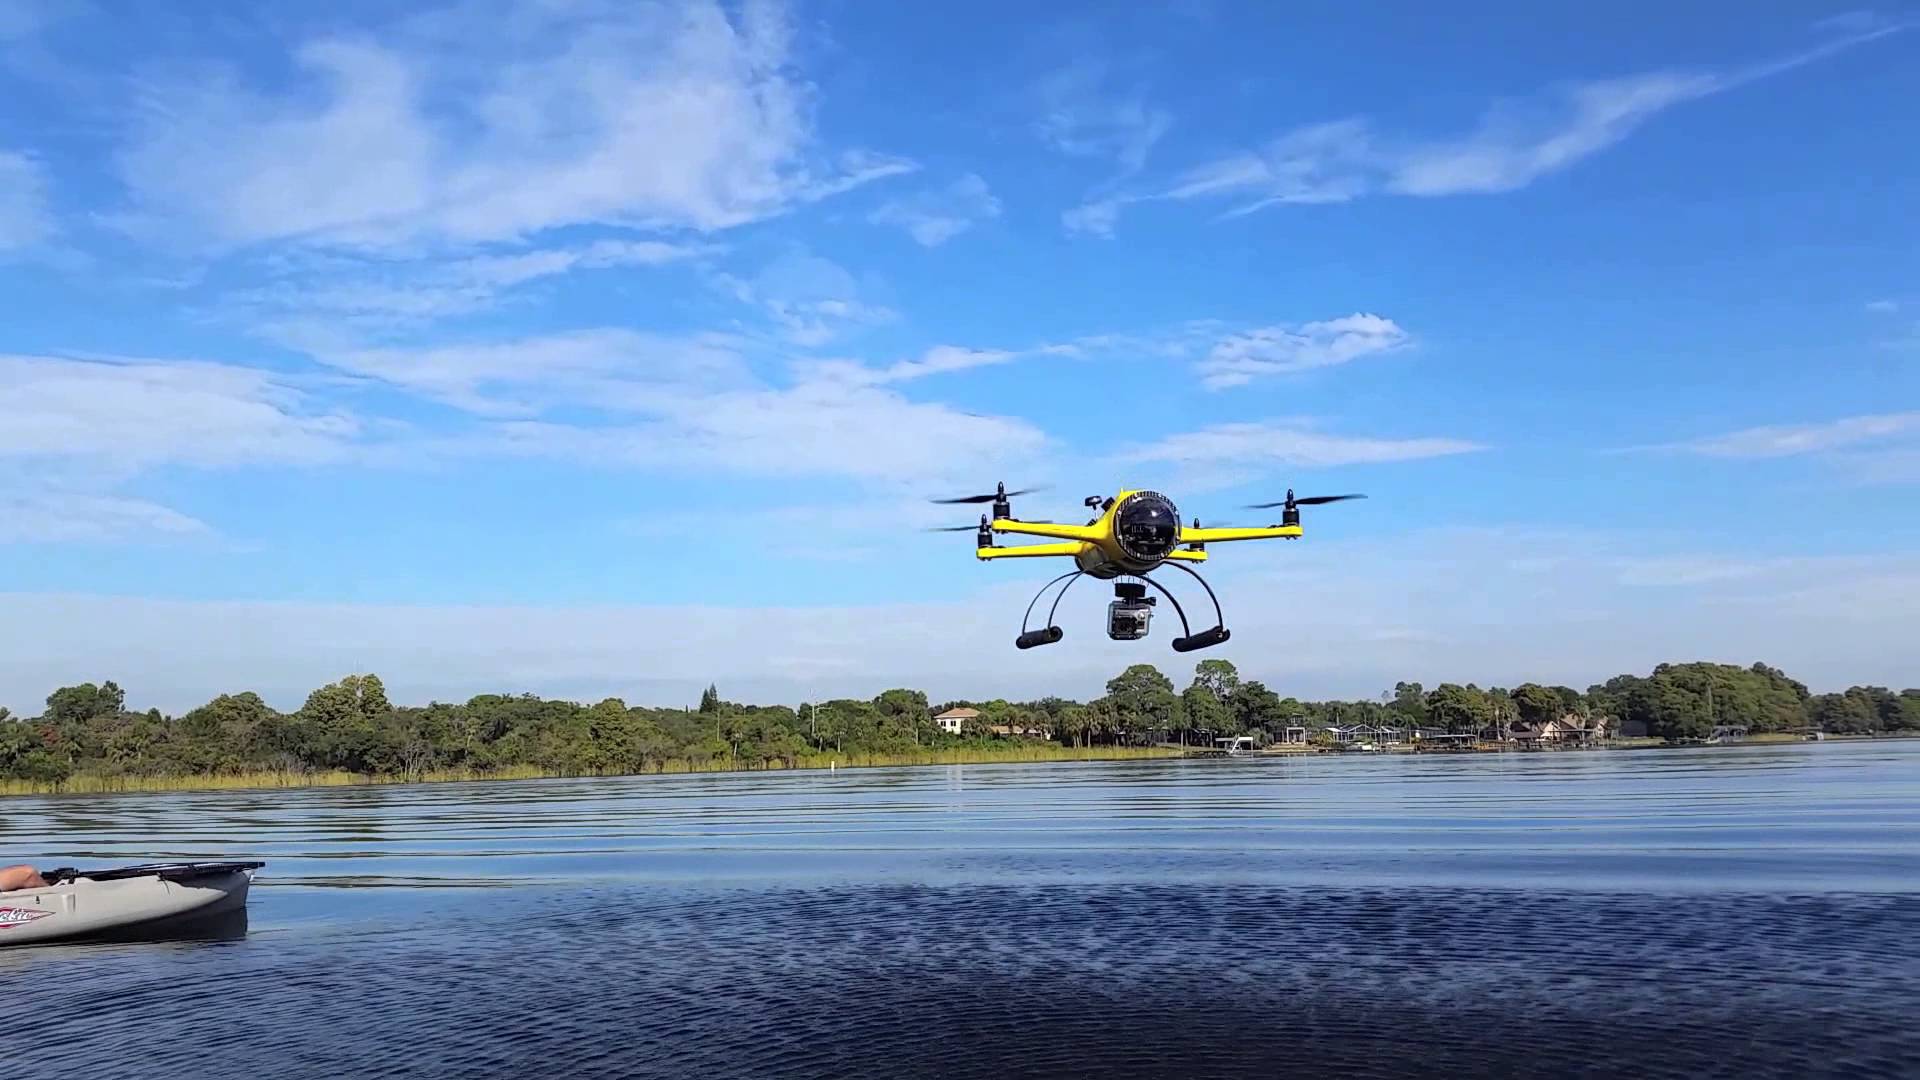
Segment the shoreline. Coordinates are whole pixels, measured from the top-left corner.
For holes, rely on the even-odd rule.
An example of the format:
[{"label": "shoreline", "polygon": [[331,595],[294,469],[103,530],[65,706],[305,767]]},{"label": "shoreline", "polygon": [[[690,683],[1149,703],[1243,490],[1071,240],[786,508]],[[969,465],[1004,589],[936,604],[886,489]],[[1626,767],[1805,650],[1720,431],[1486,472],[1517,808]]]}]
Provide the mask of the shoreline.
[{"label": "shoreline", "polygon": [[[1229,756],[1197,747],[1067,747],[1047,744],[1009,747],[1005,749],[961,748],[902,753],[862,753],[807,755],[791,765],[775,760],[755,766],[732,761],[698,763],[674,758],[644,770],[565,772],[523,766],[492,770],[432,770],[419,774],[371,774],[344,772],[261,771],[187,776],[119,776],[77,775],[57,784],[0,779],[0,797],[21,796],[267,791],[333,787],[378,787],[527,780],[635,777],[640,776],[828,771],[841,769],[906,768],[968,764],[980,765],[1152,760],[1196,760]],[[1420,751],[1410,744],[1383,745],[1371,754],[1479,757],[1493,752],[1522,754],[1646,750],[1698,750],[1707,746],[1675,743],[1655,738],[1610,740],[1598,745]],[[1271,748],[1238,757],[1268,758],[1357,755],[1367,752],[1310,746],[1284,750]],[[1767,733],[1711,745],[1715,748],[1792,745],[1810,741],[1800,736]],[[1826,734],[1823,742],[1863,742],[1920,737],[1916,733]]]},{"label": "shoreline", "polygon": [[753,766],[733,760],[698,762],[671,758],[650,769],[634,770],[566,772],[521,766],[492,770],[430,770],[417,774],[372,774],[347,772],[255,771],[227,774],[116,776],[78,774],[58,783],[0,779],[0,797],[140,793],[156,794],[219,791],[264,791],[332,787],[377,787],[521,780],[608,778],[669,775],[777,773],[968,764],[990,765],[1096,761],[1166,760],[1181,758],[1180,751],[1158,747],[1069,747],[1048,744],[1015,746],[1002,749],[962,748],[899,753],[873,752],[807,755],[790,765],[776,760]]}]

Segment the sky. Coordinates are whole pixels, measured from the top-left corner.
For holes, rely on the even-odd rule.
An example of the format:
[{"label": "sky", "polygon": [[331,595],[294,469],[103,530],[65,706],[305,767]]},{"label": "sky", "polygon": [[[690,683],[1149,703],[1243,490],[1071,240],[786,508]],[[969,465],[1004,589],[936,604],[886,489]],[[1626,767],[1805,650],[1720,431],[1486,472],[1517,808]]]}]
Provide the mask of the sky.
[{"label": "sky", "polygon": [[[790,703],[912,685],[941,699],[1094,694],[1126,664],[1151,661],[1184,685],[1196,660],[1220,656],[1287,695],[1374,697],[1400,680],[1586,685],[1673,659],[1778,664],[1819,691],[1920,679],[1920,110],[1920,10],[1837,5],[1369,6],[1226,3],[889,5],[541,0],[220,10],[169,2],[0,0],[0,703],[31,715],[58,685],[114,678],[136,706],[178,711],[247,688],[285,709],[344,673],[375,671],[403,703],[507,691],[686,705],[711,681],[730,699]],[[1016,516],[1078,521],[1083,496],[1150,487],[1205,524],[1264,524],[1288,489],[1369,497],[1307,510],[1303,540],[1216,546],[1206,567],[1234,637],[1206,654],[1173,654],[1170,611],[1141,643],[1105,639],[1105,586],[1080,584],[1061,606],[1062,643],[1016,652],[1021,610],[1058,564],[973,558],[975,508],[928,501],[994,489],[1048,486],[1015,502]]]}]

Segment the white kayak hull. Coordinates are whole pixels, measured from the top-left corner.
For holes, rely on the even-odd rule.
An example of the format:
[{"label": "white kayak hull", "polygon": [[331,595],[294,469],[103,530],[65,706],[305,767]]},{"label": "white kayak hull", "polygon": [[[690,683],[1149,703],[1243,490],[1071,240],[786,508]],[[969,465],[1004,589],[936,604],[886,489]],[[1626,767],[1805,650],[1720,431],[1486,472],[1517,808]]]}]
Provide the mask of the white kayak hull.
[{"label": "white kayak hull", "polygon": [[96,878],[83,875],[37,888],[0,893],[0,947],[86,937],[136,927],[216,915],[244,906],[257,863],[173,864],[140,874],[140,866],[106,873],[112,876]]}]

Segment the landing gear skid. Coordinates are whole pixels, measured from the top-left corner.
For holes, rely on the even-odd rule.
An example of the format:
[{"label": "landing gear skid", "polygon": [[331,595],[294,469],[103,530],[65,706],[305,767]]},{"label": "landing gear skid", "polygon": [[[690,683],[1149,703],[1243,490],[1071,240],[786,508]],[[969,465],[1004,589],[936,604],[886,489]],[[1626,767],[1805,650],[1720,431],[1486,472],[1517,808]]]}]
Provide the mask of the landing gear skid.
[{"label": "landing gear skid", "polygon": [[[1130,640],[1145,636],[1154,599],[1144,596],[1145,587],[1151,586],[1169,600],[1182,624],[1184,636],[1170,642],[1176,652],[1190,652],[1224,643],[1230,638],[1217,597],[1211,588],[1198,573],[1183,565],[1169,562],[1161,565],[1170,565],[1188,574],[1201,584],[1215,608],[1216,626],[1194,634],[1178,599],[1160,583],[1142,575],[1135,582],[1115,581],[1116,600],[1110,605],[1109,636],[1117,640]],[[1061,597],[1086,572],[1077,570],[1059,576],[1043,586],[1030,602],[1022,621],[1022,631],[1015,641],[1016,647],[1023,650],[1060,641],[1065,631],[1053,622]],[[1027,629],[1034,608],[1041,597],[1060,582],[1065,582],[1053,599],[1043,628]],[[1133,629],[1120,630],[1130,623]]]}]

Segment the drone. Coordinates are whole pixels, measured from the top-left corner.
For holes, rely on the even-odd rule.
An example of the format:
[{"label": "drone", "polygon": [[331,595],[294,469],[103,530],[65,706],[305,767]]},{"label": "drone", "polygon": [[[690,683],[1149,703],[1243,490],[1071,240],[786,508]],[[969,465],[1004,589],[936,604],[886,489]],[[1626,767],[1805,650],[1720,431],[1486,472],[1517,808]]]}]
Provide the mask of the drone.
[{"label": "drone", "polygon": [[[1082,503],[1097,514],[1083,525],[1017,519],[1012,514],[1011,498],[1044,489],[1034,488],[1009,492],[1002,481],[993,493],[930,500],[940,504],[992,504],[991,514],[983,513],[977,526],[937,527],[934,532],[976,532],[977,559],[1069,557],[1077,566],[1043,586],[1028,605],[1015,646],[1023,650],[1060,641],[1064,631],[1053,621],[1063,595],[1082,576],[1114,581],[1115,598],[1108,606],[1107,634],[1114,641],[1137,640],[1147,637],[1157,598],[1146,594],[1150,586],[1168,599],[1180,620],[1184,634],[1170,643],[1175,651],[1188,652],[1221,644],[1230,638],[1216,593],[1190,564],[1208,560],[1207,544],[1264,539],[1296,539],[1303,535],[1299,507],[1367,497],[1360,494],[1299,497],[1290,488],[1284,501],[1248,505],[1247,509],[1283,508],[1280,523],[1261,527],[1201,527],[1198,519],[1183,527],[1178,509],[1167,496],[1151,490],[1122,490],[1114,497],[1090,495]],[[1216,625],[1195,634],[1176,596],[1148,574],[1170,566],[1195,578],[1206,592],[1215,609]],[[1060,584],[1042,628],[1028,629],[1035,606],[1055,586]],[[1058,541],[1000,546],[997,534],[1022,534]]]}]

